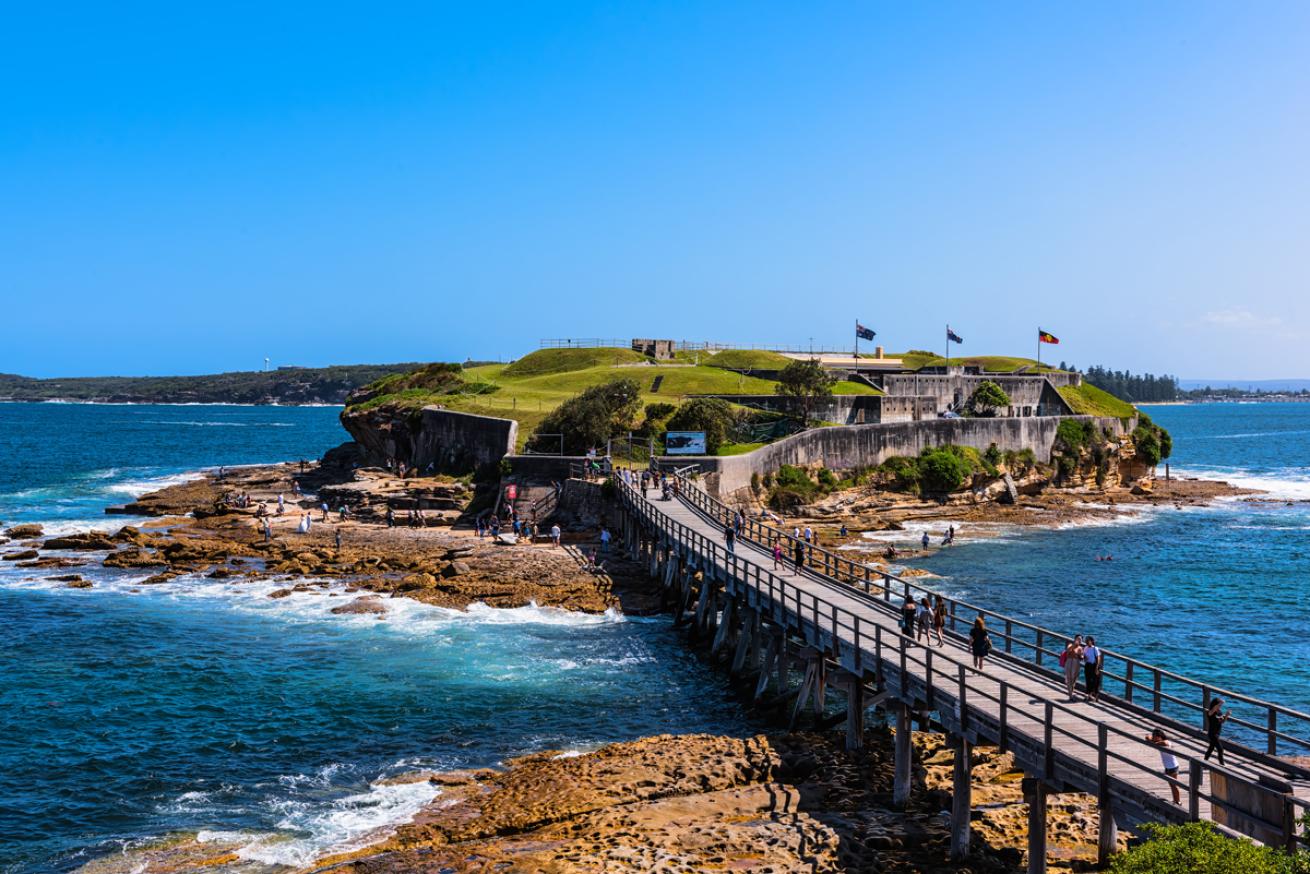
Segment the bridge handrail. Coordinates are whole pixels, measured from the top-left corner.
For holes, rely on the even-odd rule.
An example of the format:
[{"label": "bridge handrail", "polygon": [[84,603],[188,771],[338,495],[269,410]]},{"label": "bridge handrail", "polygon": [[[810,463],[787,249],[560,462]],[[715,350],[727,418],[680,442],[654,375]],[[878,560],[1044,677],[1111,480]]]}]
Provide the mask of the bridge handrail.
[{"label": "bridge handrail", "polygon": [[[1045,756],[1044,779],[1052,776],[1055,756],[1071,757],[1057,750],[1051,742],[1056,732],[1098,751],[1098,771],[1107,791],[1111,783],[1131,787],[1131,783],[1107,774],[1107,763],[1111,757],[1150,777],[1177,786],[1188,793],[1187,819],[1198,820],[1201,800],[1237,813],[1244,813],[1200,786],[1203,767],[1251,787],[1253,791],[1278,798],[1290,815],[1284,817],[1285,823],[1295,823],[1310,810],[1310,802],[1253,781],[1251,777],[1175,748],[1174,756],[1188,763],[1188,781],[1171,779],[1156,767],[1110,749],[1107,741],[1112,734],[1141,744],[1147,754],[1158,751],[1135,733],[1111,726],[1058,701],[1044,700],[1040,716],[1024,708],[1025,694],[1008,695],[1014,684],[985,670],[979,672],[947,652],[924,647],[920,658],[910,648],[917,646],[903,634],[896,634],[897,684],[903,695],[910,676],[907,668],[911,663],[924,666],[924,680],[930,702],[934,693],[934,663],[942,660],[955,667],[954,687],[948,691],[956,696],[961,725],[966,725],[974,718],[991,720],[991,714],[970,712],[968,696],[979,696],[999,703],[1000,734],[1025,732],[1007,729],[1010,711],[1042,724]],[[859,615],[800,588],[690,528],[653,509],[630,482],[616,478],[616,487],[624,503],[672,541],[680,542],[688,554],[703,556],[707,565],[722,563],[748,586],[753,576],[756,593],[793,612],[799,624],[809,623],[817,632],[831,631],[834,651],[842,650],[841,629],[850,631],[857,666],[862,652],[871,651],[879,663],[889,660],[882,655],[887,646],[882,625],[875,624],[872,636],[861,625]],[[1054,723],[1055,712],[1064,713],[1078,721],[1097,726],[1097,743]],[[996,696],[967,684],[964,680],[971,675],[997,684]],[[1294,824],[1287,839],[1289,845],[1310,843],[1310,836],[1298,834]]]},{"label": "bridge handrail", "polygon": [[[1310,714],[1194,679],[1101,647],[1105,662],[1118,660],[1122,674],[1102,668],[1103,690],[1107,680],[1123,684],[1123,695],[1102,694],[1146,711],[1133,700],[1136,691],[1151,696],[1150,712],[1171,720],[1177,728],[1193,733],[1204,732],[1204,710],[1214,696],[1223,697],[1226,702],[1239,702],[1263,711],[1263,722],[1233,717],[1232,722],[1265,737],[1265,750],[1247,749],[1299,774],[1310,776],[1310,770],[1276,758],[1279,740],[1310,752]],[[1042,663],[1050,655],[1058,666],[1059,652],[1073,637],[939,593],[888,571],[877,570],[812,544],[805,543],[806,567],[840,582],[864,585],[868,595],[872,576],[881,577],[885,602],[891,599],[892,580],[902,588],[902,598],[915,592],[941,597],[948,607],[950,628],[956,630],[961,609],[1003,624],[1005,631],[996,633],[1003,639],[1006,655],[1013,656],[1016,645],[1031,651],[1032,658],[1024,660],[1057,677],[1062,672]],[[681,493],[695,509],[719,524],[729,524],[737,513],[680,475]],[[781,540],[794,550],[797,537],[744,514],[743,538],[771,548]],[[1203,714],[1200,729],[1178,721],[1162,709],[1164,701]],[[1200,703],[1167,693],[1162,686],[1166,679],[1200,692]],[[1305,737],[1279,730],[1279,717],[1285,717],[1300,725]],[[1032,642],[1013,634],[1016,628],[1033,632]],[[1142,671],[1150,681],[1149,686],[1135,678]],[[1048,649],[1045,644],[1054,640],[1060,649]]]}]

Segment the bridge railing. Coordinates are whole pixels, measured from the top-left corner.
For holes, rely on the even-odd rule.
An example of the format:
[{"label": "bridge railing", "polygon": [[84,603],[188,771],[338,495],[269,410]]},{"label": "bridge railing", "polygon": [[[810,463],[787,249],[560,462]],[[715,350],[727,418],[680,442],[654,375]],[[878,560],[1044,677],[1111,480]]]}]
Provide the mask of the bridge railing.
[{"label": "bridge railing", "polygon": [[[1140,735],[1106,724],[1063,703],[1048,699],[1040,702],[1002,677],[977,669],[945,651],[915,645],[906,635],[888,631],[854,613],[793,584],[728,549],[722,544],[654,509],[629,482],[615,480],[622,504],[667,542],[678,544],[693,570],[722,565],[733,578],[753,589],[766,607],[779,608],[803,631],[807,624],[819,637],[829,634],[835,656],[849,655],[858,671],[867,652],[874,656],[873,666],[895,676],[895,686],[902,696],[921,670],[927,704],[934,710],[934,698],[949,698],[962,731],[977,722],[1002,749],[1013,749],[1016,737],[1026,738],[1030,747],[1042,750],[1041,776],[1050,780],[1055,773],[1058,758],[1070,774],[1095,756],[1098,786],[1086,789],[1100,794],[1140,792],[1141,776],[1177,787],[1187,798],[1186,810],[1179,810],[1176,819],[1200,820],[1202,802],[1240,816],[1250,816],[1202,785],[1204,769],[1249,787],[1251,792],[1283,807],[1284,843],[1288,848],[1310,843],[1310,836],[1298,834],[1297,824],[1310,810],[1310,802],[1254,782],[1251,778],[1178,749],[1171,750],[1186,767],[1187,779],[1173,779],[1159,769],[1158,749]],[[1112,749],[1110,738],[1124,738],[1141,745],[1142,755],[1135,757]],[[1057,713],[1068,723],[1085,726],[1082,731],[1059,724]],[[994,694],[980,687],[980,679],[996,685]],[[1026,725],[1040,726],[1041,736],[1026,733]],[[980,700],[993,703],[996,713],[974,702]],[[1118,763],[1119,776],[1111,774],[1111,762]],[[1080,757],[1076,749],[1086,747],[1087,753]]]},{"label": "bridge railing", "polygon": [[[1194,679],[1099,646],[1103,655],[1102,696],[1169,720],[1174,728],[1193,734],[1205,733],[1205,711],[1215,697],[1223,698],[1227,709],[1234,711],[1227,727],[1236,728],[1224,742],[1228,746],[1239,745],[1232,738],[1233,734],[1255,743],[1244,747],[1251,753],[1298,776],[1310,776],[1310,769],[1276,757],[1279,753],[1301,755],[1310,752],[1310,714]],[[1074,637],[942,594],[922,584],[811,544],[760,520],[743,516],[741,537],[770,549],[780,545],[784,559],[793,564],[798,543],[802,548],[803,567],[890,604],[893,598],[942,598],[948,610],[947,628],[956,633],[966,632],[976,617],[982,617],[990,632],[1001,639],[1004,655],[1022,660],[1051,675],[1063,677],[1058,656]],[[693,508],[712,522],[725,526],[735,523],[736,512],[681,476],[681,492]]]}]

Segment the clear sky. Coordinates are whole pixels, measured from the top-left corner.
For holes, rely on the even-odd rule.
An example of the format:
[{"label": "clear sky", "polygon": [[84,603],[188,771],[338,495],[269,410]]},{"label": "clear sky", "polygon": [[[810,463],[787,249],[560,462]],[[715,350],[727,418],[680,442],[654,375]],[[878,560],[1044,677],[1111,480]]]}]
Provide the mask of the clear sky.
[{"label": "clear sky", "polygon": [[1038,325],[1062,337],[1051,358],[1205,378],[1310,377],[1310,3],[767,3],[741,2],[463,4],[414,3],[10,4],[0,36],[0,371],[33,375],[197,373],[296,364],[514,357],[546,337],[649,337],[849,345],[857,317],[890,349],[940,348],[947,320],[973,353],[1032,354]]}]

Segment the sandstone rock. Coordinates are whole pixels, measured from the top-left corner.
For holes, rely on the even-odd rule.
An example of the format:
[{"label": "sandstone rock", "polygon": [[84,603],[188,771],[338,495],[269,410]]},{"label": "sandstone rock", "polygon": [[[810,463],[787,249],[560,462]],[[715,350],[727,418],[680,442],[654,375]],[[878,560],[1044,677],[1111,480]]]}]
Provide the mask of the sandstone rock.
[{"label": "sandstone rock", "polygon": [[44,548],[55,550],[113,550],[117,548],[117,543],[106,534],[102,532],[93,531],[49,538],[44,543]]},{"label": "sandstone rock", "polygon": [[287,597],[292,594],[292,589],[288,588],[282,588],[269,593],[268,597],[271,599],[279,599]]},{"label": "sandstone rock", "polygon": [[42,556],[35,559],[18,561],[16,566],[26,568],[59,568],[78,567],[87,563],[83,560],[74,558],[55,556]]},{"label": "sandstone rock", "polygon": [[43,536],[43,527],[39,524],[29,523],[9,527],[4,532],[9,538],[16,539],[39,537]]},{"label": "sandstone rock", "polygon": [[80,578],[75,580],[71,580],[66,583],[66,588],[83,589],[91,588],[93,585],[91,581]]},{"label": "sandstone rock", "polygon": [[128,568],[139,568],[165,566],[169,563],[161,556],[141,548],[126,548],[110,554],[106,557],[103,563],[105,567]]},{"label": "sandstone rock", "polygon": [[23,561],[38,558],[39,552],[35,549],[26,549],[7,553],[0,557],[0,560],[7,561]]},{"label": "sandstone rock", "polygon": [[469,574],[473,571],[467,562],[457,560],[452,562],[442,570],[442,576],[446,578],[451,578]]},{"label": "sandstone rock", "polygon": [[376,614],[383,615],[388,612],[387,608],[378,596],[373,595],[357,598],[348,603],[331,609],[330,614]]}]

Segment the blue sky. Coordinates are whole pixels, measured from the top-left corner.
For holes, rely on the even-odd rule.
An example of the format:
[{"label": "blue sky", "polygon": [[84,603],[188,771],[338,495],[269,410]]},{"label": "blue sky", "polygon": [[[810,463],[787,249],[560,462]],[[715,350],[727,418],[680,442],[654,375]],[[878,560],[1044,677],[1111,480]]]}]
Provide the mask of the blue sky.
[{"label": "blue sky", "polygon": [[1310,3],[689,3],[649,4],[32,4],[8,10],[0,41],[0,291],[5,319],[0,371],[33,375],[193,373],[300,364],[513,357],[547,336],[658,336],[743,342],[849,344],[857,316],[890,348],[940,348],[947,320],[965,339],[964,352],[1032,354],[1038,324],[1062,337],[1053,357],[1202,378],[1310,377]]}]

